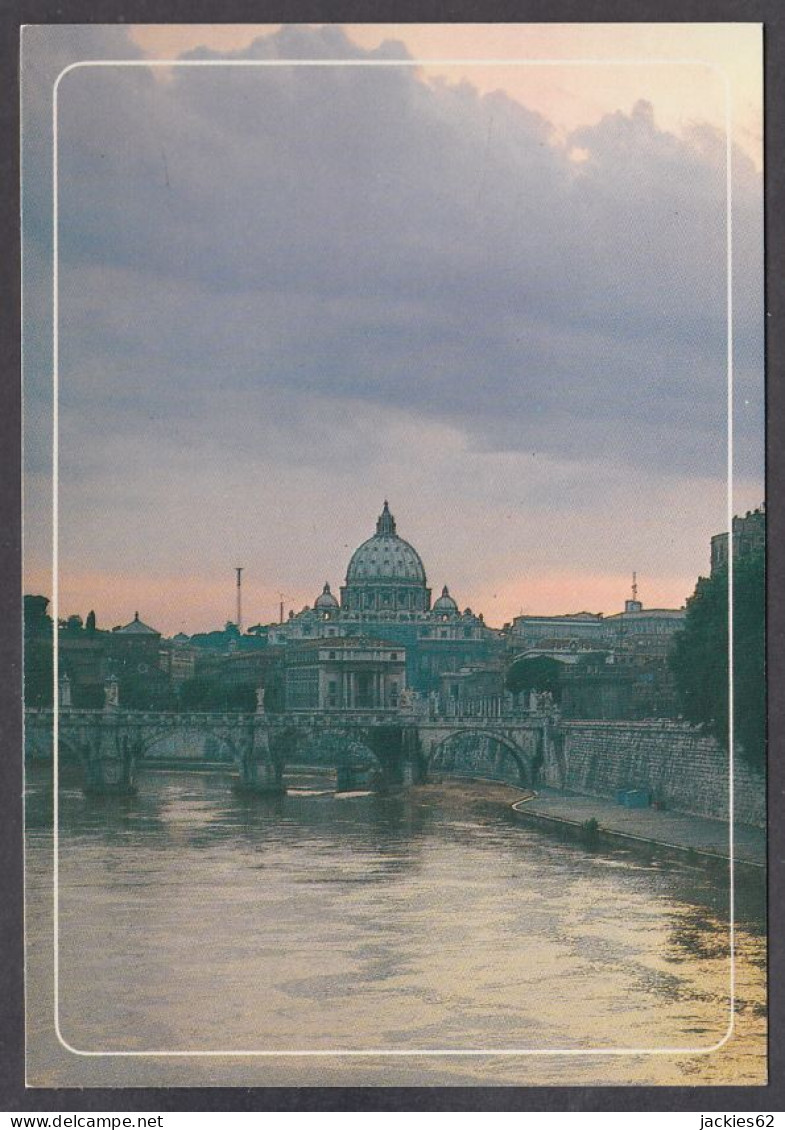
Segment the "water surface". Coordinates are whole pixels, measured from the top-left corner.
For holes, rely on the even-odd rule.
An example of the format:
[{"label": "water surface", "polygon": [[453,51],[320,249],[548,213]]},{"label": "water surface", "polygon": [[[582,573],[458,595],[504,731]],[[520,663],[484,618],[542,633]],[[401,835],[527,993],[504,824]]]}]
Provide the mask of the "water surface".
[{"label": "water surface", "polygon": [[[144,773],[138,797],[128,800],[89,799],[67,778],[61,791],[59,913],[59,1007],[62,1037],[87,1057],[62,1050],[51,1032],[51,831],[47,774],[39,769],[29,775],[28,827],[29,1039],[30,1081],[44,1084],[357,1083],[761,1083],[765,1077],[765,953],[759,892],[741,889],[737,963],[738,994],[735,1036],[721,1049],[704,1055],[666,1050],[708,1048],[724,1038],[729,1020],[728,889],[721,876],[686,864],[660,863],[620,851],[592,852],[510,818],[515,792],[503,786],[461,783],[417,788],[401,794],[336,796],[328,779],[300,777],[281,799],[239,798],[224,774]],[[159,1052],[291,1052],[328,1051],[327,1057],[160,1057]],[[518,1049],[539,1054],[504,1057],[427,1055],[432,1050]],[[343,1058],[331,1054],[348,1050],[417,1052],[409,1057]],[[651,1048],[667,1054],[568,1055],[562,1052]],[[149,1053],[134,1058],[99,1054],[117,1051]]]}]

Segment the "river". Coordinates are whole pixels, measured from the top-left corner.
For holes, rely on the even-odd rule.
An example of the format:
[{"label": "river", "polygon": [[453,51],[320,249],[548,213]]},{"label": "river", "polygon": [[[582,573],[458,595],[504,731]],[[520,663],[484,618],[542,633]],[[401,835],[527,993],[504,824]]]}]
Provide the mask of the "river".
[{"label": "river", "polygon": [[[241,798],[223,773],[143,772],[135,799],[85,799],[76,780],[61,781],[59,855],[59,1015],[64,1048],[53,1033],[52,848],[50,774],[39,766],[27,774],[28,1083],[43,1086],[259,1085],[752,1084],[765,1082],[765,942],[761,891],[739,883],[735,970],[737,991],[734,1035],[713,1052],[728,1030],[730,973],[727,886],[721,875],[684,862],[659,862],[616,849],[592,851],[512,819],[509,806],[519,793],[501,784],[457,782],[415,788],[395,795],[336,795],[323,777],[292,778],[285,798]],[[339,1055],[357,1050],[397,1054]]]}]

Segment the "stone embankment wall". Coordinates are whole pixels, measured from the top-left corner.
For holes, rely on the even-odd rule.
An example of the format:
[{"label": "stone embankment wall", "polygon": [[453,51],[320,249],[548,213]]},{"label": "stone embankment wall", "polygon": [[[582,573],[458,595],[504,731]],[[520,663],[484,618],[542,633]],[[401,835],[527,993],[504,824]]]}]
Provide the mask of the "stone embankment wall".
[{"label": "stone embankment wall", "polygon": [[[637,723],[570,721],[562,724],[554,740],[546,743],[547,751],[541,779],[548,786],[600,797],[615,797],[618,791],[627,788],[645,788],[667,808],[718,818],[728,818],[729,756],[714,740],[681,722],[659,721]],[[734,805],[737,821],[756,826],[765,826],[765,781],[763,775],[750,769],[737,750],[734,777],[735,794]]]}]

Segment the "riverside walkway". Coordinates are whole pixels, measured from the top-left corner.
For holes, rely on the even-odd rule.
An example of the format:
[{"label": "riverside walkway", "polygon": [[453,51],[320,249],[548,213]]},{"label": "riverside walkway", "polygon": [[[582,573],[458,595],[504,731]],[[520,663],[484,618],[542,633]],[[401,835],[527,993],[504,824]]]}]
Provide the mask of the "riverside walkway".
[{"label": "riverside walkway", "polygon": [[[592,818],[598,822],[600,834],[619,840],[640,841],[644,844],[686,852],[690,851],[719,860],[729,860],[729,838],[727,822],[691,814],[650,808],[627,808],[609,799],[544,790],[515,803],[514,810],[520,818],[536,820],[544,824],[561,825],[576,829]],[[766,856],[766,837],[763,829],[737,824],[735,828],[734,858],[741,863],[764,868]]]}]

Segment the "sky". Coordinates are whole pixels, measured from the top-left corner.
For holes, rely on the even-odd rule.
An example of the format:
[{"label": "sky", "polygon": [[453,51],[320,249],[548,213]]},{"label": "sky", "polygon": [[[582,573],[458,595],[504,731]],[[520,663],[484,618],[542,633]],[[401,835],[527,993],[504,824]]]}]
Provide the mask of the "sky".
[{"label": "sky", "polygon": [[710,536],[727,525],[726,78],[732,97],[734,344],[734,511],[743,513],[763,500],[763,348],[760,28],[756,25],[560,25],[404,27],[32,27],[23,37],[25,590],[52,594],[52,86],[64,66],[86,60],[332,61],[333,66],[109,66],[72,68],[58,86],[59,614],[96,610],[99,627],[128,622],[135,612],[165,633],[204,631],[234,617],[234,566],[244,565],[244,622],[271,622],[279,609],[311,604],[327,579],[337,591],[353,548],[372,533],[384,498],[424,560],[429,582],[499,626],[521,612],[618,611],[635,572],[645,606],[680,607],[708,567]]}]

